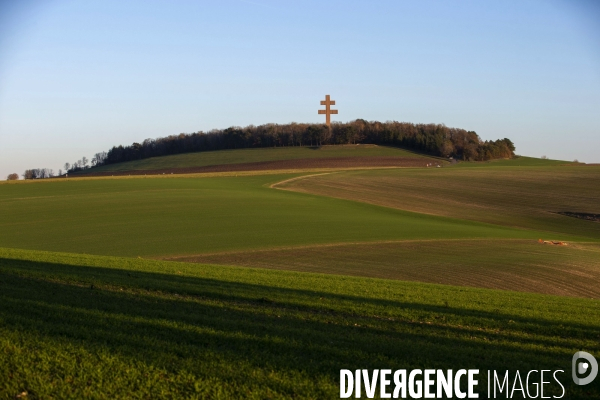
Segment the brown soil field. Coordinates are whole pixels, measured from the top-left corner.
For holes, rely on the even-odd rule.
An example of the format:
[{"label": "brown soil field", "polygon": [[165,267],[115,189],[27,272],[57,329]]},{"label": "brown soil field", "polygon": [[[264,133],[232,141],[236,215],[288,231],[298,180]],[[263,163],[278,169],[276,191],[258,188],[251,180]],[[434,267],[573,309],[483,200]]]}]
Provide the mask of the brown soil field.
[{"label": "brown soil field", "polygon": [[179,261],[252,267],[380,278],[528,292],[592,298],[600,298],[600,244],[578,243],[567,246],[547,246],[534,241],[518,240],[432,240],[426,241],[379,242],[312,246],[244,252],[231,252],[172,258],[167,259]]},{"label": "brown soil field", "polygon": [[[197,167],[173,168],[146,170],[117,171],[90,173],[86,173],[85,176],[109,176],[142,175],[181,174],[245,171],[287,170],[292,169],[347,168],[354,168],[363,167],[367,168],[380,167],[426,167],[428,163],[438,162],[434,159],[385,156],[380,157],[348,157],[296,159],[234,164],[213,165]],[[79,175],[73,174],[73,178]]]},{"label": "brown soil field", "polygon": [[280,184],[276,188],[352,200],[421,213],[438,215],[506,226],[548,231],[548,236],[543,240],[561,240],[560,233],[589,237],[594,240],[600,239],[600,224],[593,221],[559,214],[565,212],[595,215],[600,214],[600,168],[566,168],[557,166],[553,167],[473,168],[429,168],[406,170],[399,169],[360,171],[345,171],[332,174],[314,175]]}]

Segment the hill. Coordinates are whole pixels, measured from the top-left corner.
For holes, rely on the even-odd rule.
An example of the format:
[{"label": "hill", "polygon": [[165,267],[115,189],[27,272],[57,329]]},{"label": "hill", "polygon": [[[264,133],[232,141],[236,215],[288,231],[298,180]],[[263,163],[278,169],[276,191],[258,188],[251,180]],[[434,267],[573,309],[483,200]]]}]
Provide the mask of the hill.
[{"label": "hill", "polygon": [[[375,144],[396,146],[446,158],[450,156],[464,160],[487,160],[514,157],[515,146],[508,138],[494,141],[483,141],[476,132],[455,128],[450,128],[442,124],[416,124],[393,121],[382,122],[358,119],[347,123],[335,123],[330,126],[315,124],[269,124],[257,126],[233,127],[222,130],[175,135],[154,139],[149,139],[126,146],[114,146],[107,152],[97,153],[92,160],[93,165],[104,165],[168,155],[186,153],[230,149],[282,147],[292,147],[352,144]],[[76,164],[73,169],[80,169],[83,165]]]},{"label": "hill", "polygon": [[431,157],[394,147],[371,145],[332,145],[316,147],[283,147],[206,151],[148,158],[140,160],[105,165],[77,172],[92,176],[142,174],[199,173],[237,171],[331,168],[390,167],[422,167],[432,163],[441,164],[448,164],[447,160]]}]

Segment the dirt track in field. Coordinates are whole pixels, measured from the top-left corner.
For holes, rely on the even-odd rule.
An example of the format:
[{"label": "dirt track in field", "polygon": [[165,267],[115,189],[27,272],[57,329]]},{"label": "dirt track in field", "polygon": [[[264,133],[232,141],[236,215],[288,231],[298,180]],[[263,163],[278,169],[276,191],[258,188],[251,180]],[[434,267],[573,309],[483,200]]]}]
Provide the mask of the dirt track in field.
[{"label": "dirt track in field", "polygon": [[332,158],[317,158],[271,161],[248,163],[214,165],[198,167],[172,168],[145,170],[115,171],[81,174],[81,176],[108,176],[141,175],[179,174],[223,172],[297,169],[336,168],[377,167],[426,167],[428,163],[434,163],[436,165],[437,160],[433,159],[417,157],[393,157],[354,157]]}]

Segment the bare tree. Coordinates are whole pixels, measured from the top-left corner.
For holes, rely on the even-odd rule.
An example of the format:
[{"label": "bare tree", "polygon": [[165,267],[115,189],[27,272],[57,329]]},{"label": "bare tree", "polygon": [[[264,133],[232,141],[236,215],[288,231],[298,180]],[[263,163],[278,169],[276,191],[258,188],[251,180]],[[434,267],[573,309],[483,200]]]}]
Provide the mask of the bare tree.
[{"label": "bare tree", "polygon": [[87,165],[89,160],[84,156],[81,160],[82,168],[87,168]]},{"label": "bare tree", "polygon": [[69,164],[68,162],[64,164],[64,168],[67,173],[69,171],[71,167],[70,162]]},{"label": "bare tree", "polygon": [[[103,164],[106,159],[107,155],[107,153],[103,151],[104,152],[96,153],[92,159],[91,164],[92,162],[92,166],[98,166]],[[146,139],[145,143],[149,140],[147,139]]]},{"label": "bare tree", "polygon": [[55,176],[53,171],[52,169],[44,168],[39,168],[35,169],[31,169],[27,170],[23,173],[23,178],[26,179],[40,179],[51,178]]},{"label": "bare tree", "polygon": [[12,173],[7,176],[7,180],[18,180],[19,178],[18,174],[16,173]]}]

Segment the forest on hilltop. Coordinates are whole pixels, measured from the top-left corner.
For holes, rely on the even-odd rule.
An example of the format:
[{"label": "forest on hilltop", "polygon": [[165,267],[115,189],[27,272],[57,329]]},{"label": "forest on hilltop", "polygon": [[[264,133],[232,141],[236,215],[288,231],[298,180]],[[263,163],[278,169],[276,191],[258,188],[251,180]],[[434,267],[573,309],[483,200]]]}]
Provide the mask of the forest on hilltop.
[{"label": "forest on hilltop", "polygon": [[332,123],[330,130],[326,125],[301,123],[253,125],[245,127],[231,127],[226,129],[175,135],[154,139],[147,139],[140,143],[134,143],[128,146],[116,146],[112,148],[94,163],[96,165],[110,164],[159,156],[192,152],[231,149],[289,146],[315,146],[341,144],[376,144],[397,146],[441,157],[453,157],[467,161],[481,161],[493,159],[514,157],[515,148],[511,140],[506,138],[494,141],[483,141],[475,132],[457,128],[451,128],[441,124],[416,124],[401,122],[370,122],[359,119],[346,123]]}]

